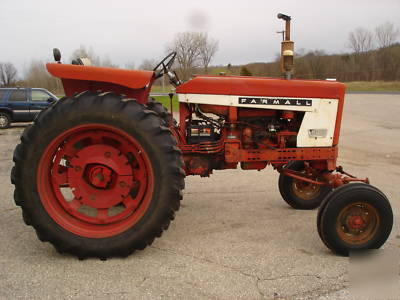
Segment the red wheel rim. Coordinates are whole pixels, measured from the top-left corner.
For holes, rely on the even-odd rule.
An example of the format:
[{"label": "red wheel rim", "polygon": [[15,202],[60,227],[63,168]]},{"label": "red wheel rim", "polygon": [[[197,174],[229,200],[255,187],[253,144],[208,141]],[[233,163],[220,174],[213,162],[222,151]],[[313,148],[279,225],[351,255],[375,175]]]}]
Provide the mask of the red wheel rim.
[{"label": "red wheel rim", "polygon": [[39,163],[37,174],[37,183],[40,199],[45,209],[55,222],[68,231],[81,236],[92,238],[103,238],[113,236],[123,232],[130,228],[143,216],[149,205],[153,193],[154,183],[153,172],[149,158],[140,144],[132,136],[121,130],[111,126],[100,124],[85,124],[70,129],[57,136],[45,149]]},{"label": "red wheel rim", "polygon": [[380,225],[380,217],[376,209],[370,204],[361,202],[351,203],[341,210],[337,218],[336,223],[336,230],[340,238],[344,241],[349,244],[358,245],[365,243],[371,240],[375,235]]}]

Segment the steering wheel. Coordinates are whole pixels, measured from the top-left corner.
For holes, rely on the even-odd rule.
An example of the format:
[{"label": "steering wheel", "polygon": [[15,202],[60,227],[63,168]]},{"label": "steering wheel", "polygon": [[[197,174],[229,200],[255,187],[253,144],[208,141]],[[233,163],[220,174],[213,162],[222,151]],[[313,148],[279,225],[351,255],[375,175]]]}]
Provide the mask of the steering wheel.
[{"label": "steering wheel", "polygon": [[167,74],[171,83],[172,84],[176,86],[182,83],[179,80],[175,71],[171,71],[171,68],[175,60],[177,54],[176,52],[172,52],[169,54],[163,59],[156,66],[153,70],[155,73],[155,79],[157,79],[161,77],[165,74]]}]

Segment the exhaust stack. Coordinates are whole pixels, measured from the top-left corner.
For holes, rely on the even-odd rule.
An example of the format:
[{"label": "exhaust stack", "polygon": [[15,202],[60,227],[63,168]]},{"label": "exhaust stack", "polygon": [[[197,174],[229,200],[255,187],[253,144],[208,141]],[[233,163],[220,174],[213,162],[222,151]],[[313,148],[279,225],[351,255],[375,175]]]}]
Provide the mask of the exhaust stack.
[{"label": "exhaust stack", "polygon": [[284,38],[281,44],[281,68],[282,72],[284,75],[285,79],[291,79],[294,67],[294,42],[290,40],[290,27],[291,17],[280,13],[277,15],[278,19],[282,19],[285,21],[285,25]]}]

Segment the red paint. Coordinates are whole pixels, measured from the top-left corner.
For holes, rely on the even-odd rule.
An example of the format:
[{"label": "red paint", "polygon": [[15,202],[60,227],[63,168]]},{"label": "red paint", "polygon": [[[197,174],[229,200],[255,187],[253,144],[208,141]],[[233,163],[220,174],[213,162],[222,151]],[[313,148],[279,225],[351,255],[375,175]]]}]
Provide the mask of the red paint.
[{"label": "red paint", "polygon": [[180,137],[181,137],[180,143],[182,143],[186,144],[186,122],[190,121],[191,119],[191,112],[189,104],[183,103],[179,103],[179,113],[180,113],[179,117],[180,121],[179,126]]},{"label": "red paint", "polygon": [[120,94],[135,98],[139,103],[146,103],[154,78],[154,72],[150,71],[141,71],[99,67],[64,64],[47,63],[46,66],[49,73],[56,77],[62,78],[64,89],[66,96],[71,96],[74,94],[89,90],[95,92],[99,90],[105,92],[111,91]]},{"label": "red paint", "polygon": [[329,98],[336,99],[340,98],[341,94],[345,89],[345,85],[339,82],[312,80],[289,80],[272,78],[260,77],[226,76],[214,76],[200,75],[190,80],[177,87],[176,92],[183,94],[205,94],[228,95],[259,96],[283,97],[322,98]]},{"label": "red paint", "polygon": [[363,220],[361,216],[355,215],[353,216],[351,216],[348,221],[349,226],[353,229],[360,229],[364,227],[365,226],[365,222]]},{"label": "red paint", "polygon": [[[261,117],[266,117],[275,116],[276,114],[276,110],[257,109],[247,108],[239,108],[238,111],[238,117],[240,118]],[[207,113],[212,113],[218,115],[224,115],[224,116],[228,115],[229,111],[229,106],[216,105],[204,104],[198,104],[198,105],[202,112]]]},{"label": "red paint", "polygon": [[180,144],[179,146],[182,152],[182,153],[187,154],[197,153],[202,154],[213,154],[218,153],[223,151],[223,145],[224,144],[219,141],[215,142],[203,142],[196,144]]},{"label": "red paint", "polygon": [[208,157],[202,156],[195,156],[191,155],[189,156],[185,156],[184,159],[186,167],[186,175],[199,175],[203,177],[210,176],[208,175],[212,172],[211,170],[210,163],[211,163]]},{"label": "red paint", "polygon": [[67,79],[71,79],[89,81],[105,82],[127,87],[133,89],[142,89],[151,81],[154,75],[154,71],[134,70],[130,70],[111,68],[66,64],[48,63],[46,66],[49,73],[56,77]]},{"label": "red paint", "polygon": [[239,108],[238,110],[238,114],[239,118],[245,118],[264,117],[271,117],[276,115],[276,110],[264,109],[254,109],[248,108],[250,109],[243,108]]},{"label": "red paint", "polygon": [[238,108],[233,106],[229,106],[228,115],[228,119],[230,123],[234,123],[237,122],[238,118]]},{"label": "red paint", "polygon": [[88,167],[88,172],[87,176],[88,178],[88,182],[92,185],[99,188],[105,188],[110,184],[111,184],[113,172],[114,171],[109,168],[100,164],[96,164]]},{"label": "red paint", "polygon": [[286,162],[294,160],[319,160],[336,159],[338,150],[337,147],[311,148],[295,148],[273,149],[241,149],[236,146],[235,143],[225,143],[225,160],[228,162],[245,162],[262,161],[277,162],[282,161]]},{"label": "red paint", "polygon": [[[103,238],[116,235],[132,227],[143,215],[149,206],[153,193],[154,185],[153,172],[150,161],[145,151],[133,137],[118,128],[102,124],[85,124],[70,129],[55,137],[43,152],[37,171],[37,183],[40,199],[46,211],[56,223],[68,231],[81,236],[92,238]],[[82,213],[81,208],[84,204],[96,212],[94,216]],[[69,187],[73,194],[71,199],[64,195],[61,188]],[[109,211],[118,205],[124,209],[113,216]],[[69,161],[67,168],[60,164],[64,157]]]},{"label": "red paint", "polygon": [[242,132],[242,139],[243,147],[246,149],[252,148],[254,147],[253,138],[253,133],[251,127],[245,127]]},{"label": "red paint", "polygon": [[291,111],[283,110],[281,113],[281,118],[286,119],[293,119],[295,115],[293,111]]},{"label": "red paint", "polygon": [[213,113],[219,115],[226,115],[228,114],[229,106],[215,105],[204,104],[200,104],[198,105],[202,112],[207,113]]}]

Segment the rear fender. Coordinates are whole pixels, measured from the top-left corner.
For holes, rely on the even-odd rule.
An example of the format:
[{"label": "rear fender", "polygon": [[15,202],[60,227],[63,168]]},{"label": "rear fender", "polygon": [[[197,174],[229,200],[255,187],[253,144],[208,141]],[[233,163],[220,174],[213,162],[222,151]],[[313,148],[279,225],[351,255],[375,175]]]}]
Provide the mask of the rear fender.
[{"label": "rear fender", "polygon": [[46,66],[50,74],[61,79],[63,84],[65,95],[70,96],[87,90],[95,92],[106,92],[111,91],[119,94],[123,94],[129,97],[135,98],[139,103],[147,103],[150,90],[154,80],[154,72],[152,71],[130,70],[100,67],[64,64],[48,63]]}]

